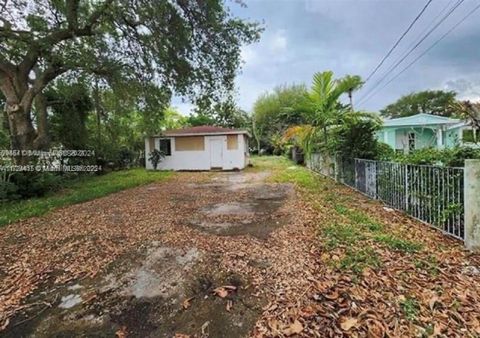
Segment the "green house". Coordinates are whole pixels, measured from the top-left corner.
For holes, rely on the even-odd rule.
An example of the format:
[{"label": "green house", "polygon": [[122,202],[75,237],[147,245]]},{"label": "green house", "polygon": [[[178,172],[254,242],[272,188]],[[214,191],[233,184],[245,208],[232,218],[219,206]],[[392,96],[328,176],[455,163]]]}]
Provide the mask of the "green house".
[{"label": "green house", "polygon": [[415,149],[428,148],[450,148],[463,143],[463,132],[472,128],[464,121],[441,116],[421,113],[416,115],[405,117],[389,119],[384,119],[383,128],[377,134],[378,140],[387,144],[397,151],[407,153]]}]

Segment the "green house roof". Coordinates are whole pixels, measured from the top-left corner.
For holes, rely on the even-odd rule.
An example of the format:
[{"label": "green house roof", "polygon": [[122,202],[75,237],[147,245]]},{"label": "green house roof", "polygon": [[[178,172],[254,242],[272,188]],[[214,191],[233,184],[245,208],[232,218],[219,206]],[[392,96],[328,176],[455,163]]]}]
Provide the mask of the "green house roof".
[{"label": "green house roof", "polygon": [[385,128],[386,127],[413,126],[438,125],[452,125],[462,123],[462,121],[458,119],[454,119],[446,117],[429,114],[421,113],[412,116],[390,119],[385,119],[383,124]]}]

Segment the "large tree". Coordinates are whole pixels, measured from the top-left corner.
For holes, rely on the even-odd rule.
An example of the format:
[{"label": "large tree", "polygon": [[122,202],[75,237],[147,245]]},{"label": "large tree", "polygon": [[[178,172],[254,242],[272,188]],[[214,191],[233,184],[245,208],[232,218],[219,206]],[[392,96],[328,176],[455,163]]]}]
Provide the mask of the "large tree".
[{"label": "large tree", "polygon": [[254,136],[257,142],[258,151],[263,146],[269,148],[273,148],[272,139],[282,135],[289,127],[304,123],[304,119],[302,114],[297,108],[304,99],[307,93],[307,88],[303,85],[284,85],[275,88],[272,92],[263,93],[254,103],[252,121],[253,125],[252,127]]},{"label": "large tree", "polygon": [[[36,0],[5,0],[0,5],[0,89],[6,99],[6,109],[12,148],[21,150],[45,148],[47,131],[42,122],[46,120],[46,109],[42,108],[42,100],[37,98],[54,79],[67,74],[90,73],[104,86],[108,85],[118,93],[136,96],[143,106],[166,105],[172,92],[192,97],[210,97],[233,89],[235,75],[240,62],[240,45],[258,40],[259,29],[257,24],[245,22],[231,15],[226,4],[221,0]],[[37,121],[33,123],[32,108],[37,110]],[[25,162],[26,158],[17,158],[18,163]]]},{"label": "large tree", "polygon": [[454,91],[430,90],[413,93],[403,96],[395,102],[389,105],[380,111],[381,115],[393,118],[411,116],[420,113],[424,113],[449,117],[457,113],[455,106],[454,106],[456,94]]}]

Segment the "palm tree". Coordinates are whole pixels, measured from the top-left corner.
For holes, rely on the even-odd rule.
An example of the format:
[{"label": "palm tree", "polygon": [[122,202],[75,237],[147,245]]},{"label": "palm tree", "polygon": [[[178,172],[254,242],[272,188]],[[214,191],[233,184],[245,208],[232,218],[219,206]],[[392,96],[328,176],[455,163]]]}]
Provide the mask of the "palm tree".
[{"label": "palm tree", "polygon": [[[338,124],[341,116],[346,111],[339,102],[340,97],[344,94],[352,92],[360,86],[362,82],[360,76],[347,76],[341,79],[334,79],[332,71],[325,71],[314,74],[311,90],[306,94],[306,99],[299,108],[306,116],[308,122],[312,128],[308,134],[308,144],[313,144],[313,138],[318,139],[320,132],[323,134],[323,145],[326,146],[328,139],[328,128],[333,125]],[[310,145],[309,149],[314,149]],[[307,150],[307,156],[310,156]]]},{"label": "palm tree", "polygon": [[353,92],[359,89],[363,86],[364,82],[365,81],[362,81],[361,77],[357,75],[346,75],[341,81],[345,83],[345,85],[347,88],[347,92],[349,99],[351,111],[354,111],[353,102]]}]

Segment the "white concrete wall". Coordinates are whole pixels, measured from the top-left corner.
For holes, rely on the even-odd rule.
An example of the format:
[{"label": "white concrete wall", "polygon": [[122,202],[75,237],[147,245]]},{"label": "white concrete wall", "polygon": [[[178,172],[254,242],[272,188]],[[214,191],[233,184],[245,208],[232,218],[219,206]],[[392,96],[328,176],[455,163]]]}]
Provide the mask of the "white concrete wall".
[{"label": "white concrete wall", "polygon": [[[223,142],[223,164],[222,169],[224,170],[243,169],[248,163],[248,149],[246,146],[243,134],[234,135],[238,138],[238,147],[234,150],[227,150],[227,135],[218,135],[204,136],[205,148],[203,151],[175,151],[175,137],[170,137],[171,141],[172,152],[171,156],[165,156],[159,164],[157,169],[162,170],[211,170],[211,164],[210,141],[214,138],[220,138]],[[145,140],[146,158],[146,169],[154,169],[151,163],[148,159],[148,155],[150,151],[148,139]],[[155,147],[159,150],[159,142],[160,138],[155,138]]]}]

